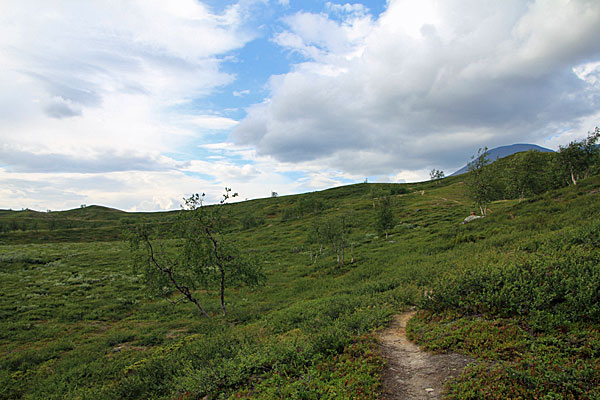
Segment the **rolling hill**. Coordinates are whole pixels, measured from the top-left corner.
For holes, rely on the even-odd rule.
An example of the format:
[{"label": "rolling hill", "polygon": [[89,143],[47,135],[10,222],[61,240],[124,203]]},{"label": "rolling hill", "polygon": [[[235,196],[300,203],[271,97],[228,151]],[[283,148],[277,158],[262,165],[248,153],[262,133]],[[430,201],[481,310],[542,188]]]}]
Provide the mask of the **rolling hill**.
[{"label": "rolling hill", "polygon": [[[489,216],[467,224],[460,224],[474,208],[466,193],[463,174],[438,181],[409,184],[355,184],[307,194],[253,200],[225,206],[229,215],[225,236],[261,261],[267,284],[256,289],[245,287],[227,290],[228,315],[222,316],[214,290],[199,286],[195,291],[211,318],[203,318],[192,304],[148,297],[141,271],[133,269],[127,232],[141,223],[153,229],[164,250],[176,252],[182,244],[171,228],[176,213],[128,213],[94,206],[64,212],[36,213],[24,211],[0,213],[0,224],[11,227],[0,235],[0,398],[63,399],[143,399],[206,398],[257,399],[382,398],[381,378],[384,365],[374,332],[386,326],[395,314],[414,306],[422,310],[408,323],[407,334],[421,346],[435,352],[461,352],[478,361],[446,386],[448,399],[498,399],[515,397],[592,398],[600,397],[600,291],[600,235],[600,176],[593,176],[574,186],[551,190],[525,200],[505,199],[491,203]],[[331,246],[316,247],[307,237],[313,229],[344,217],[347,222],[347,263],[339,266]],[[395,223],[387,241],[376,227],[382,197],[391,196]]]}]

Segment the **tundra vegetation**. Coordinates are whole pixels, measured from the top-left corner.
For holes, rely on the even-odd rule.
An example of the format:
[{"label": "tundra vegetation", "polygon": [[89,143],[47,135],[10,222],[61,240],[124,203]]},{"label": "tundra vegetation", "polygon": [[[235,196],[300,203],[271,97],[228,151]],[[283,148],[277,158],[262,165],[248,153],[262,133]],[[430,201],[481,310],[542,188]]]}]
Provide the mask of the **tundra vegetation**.
[{"label": "tundra vegetation", "polygon": [[[226,188],[220,203],[212,207],[203,206],[204,195],[195,194],[184,200],[185,206],[183,211],[178,214],[175,230],[182,239],[181,246],[171,246],[159,239],[153,239],[146,224],[142,224],[128,237],[133,255],[134,273],[139,271],[150,294],[165,298],[174,304],[184,301],[193,303],[204,317],[210,317],[198,300],[195,291],[201,287],[209,293],[213,287],[219,296],[222,313],[226,315],[225,290],[226,286],[257,286],[265,281],[261,266],[256,259],[245,254],[233,241],[228,239],[225,230],[228,220],[225,207],[230,197],[236,197],[237,193],[231,194],[231,188]],[[181,296],[174,300],[170,300],[175,292]]]},{"label": "tundra vegetation", "polygon": [[[181,296],[167,286],[158,298],[148,288],[144,268],[132,268],[137,251],[132,251],[126,239],[142,225],[169,258],[184,254],[189,241],[180,219],[192,218],[193,212],[127,213],[94,205],[62,212],[0,211],[0,316],[0,399],[45,398],[145,399],[202,398],[378,399],[382,363],[372,331],[387,324],[392,315],[412,305],[422,309],[408,324],[408,335],[429,351],[458,351],[473,355],[478,361],[446,388],[450,399],[565,398],[592,399],[600,397],[600,182],[597,146],[590,146],[590,163],[578,171],[561,161],[561,153],[519,154],[485,165],[493,184],[486,217],[461,226],[460,222],[478,206],[468,190],[469,174],[413,184],[358,184],[294,196],[280,196],[238,203],[208,206],[204,211],[226,210],[218,234],[241,255],[259,261],[265,285],[245,283],[224,286],[228,312],[223,316],[217,268],[209,269],[211,278],[187,287],[210,318],[199,317],[197,305],[189,301],[176,302]],[[339,245],[306,236],[330,224],[353,250],[354,262],[340,262]],[[395,222],[386,241],[378,232],[379,200],[390,195]],[[517,175],[529,169],[537,178]]]}]

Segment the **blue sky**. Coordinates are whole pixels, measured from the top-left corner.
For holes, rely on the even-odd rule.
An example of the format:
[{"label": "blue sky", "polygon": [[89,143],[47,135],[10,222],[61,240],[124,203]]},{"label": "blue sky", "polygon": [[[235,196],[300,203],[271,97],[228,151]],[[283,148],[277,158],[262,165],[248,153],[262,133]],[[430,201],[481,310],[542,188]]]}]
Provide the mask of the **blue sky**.
[{"label": "blue sky", "polygon": [[582,137],[600,123],[600,2],[588,0],[399,0],[377,1],[213,0],[115,0],[76,2],[64,0],[4,0],[0,5],[0,208],[69,209],[84,204],[100,204],[125,210],[152,211],[178,208],[183,196],[203,191],[216,200],[225,186],[234,188],[242,199],[305,192],[361,181],[409,182],[427,179],[432,167],[451,173],[462,166],[479,147],[532,142],[552,149]]}]

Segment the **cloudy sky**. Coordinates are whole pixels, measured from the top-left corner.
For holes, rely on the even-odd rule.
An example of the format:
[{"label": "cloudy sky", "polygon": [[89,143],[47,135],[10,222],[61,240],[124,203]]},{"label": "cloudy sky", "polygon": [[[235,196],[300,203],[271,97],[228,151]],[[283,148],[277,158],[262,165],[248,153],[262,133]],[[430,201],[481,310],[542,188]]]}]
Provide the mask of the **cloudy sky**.
[{"label": "cloudy sky", "polygon": [[178,209],[182,197],[200,191],[216,199],[225,186],[232,187],[242,199],[303,192],[363,181],[409,182],[427,179],[432,167],[452,173],[482,146],[494,147],[514,143],[535,143],[552,149],[584,136],[600,123],[600,2],[596,0],[367,0],[355,2],[304,0],[4,0],[0,2],[0,208],[67,209],[95,203],[125,210],[145,211]]}]

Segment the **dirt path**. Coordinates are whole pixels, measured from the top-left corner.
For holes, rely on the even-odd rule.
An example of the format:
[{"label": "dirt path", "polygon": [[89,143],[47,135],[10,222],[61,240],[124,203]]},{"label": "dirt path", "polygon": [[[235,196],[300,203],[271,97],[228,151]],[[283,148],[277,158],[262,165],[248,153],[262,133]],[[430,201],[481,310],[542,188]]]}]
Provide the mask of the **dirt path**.
[{"label": "dirt path", "polygon": [[471,358],[457,354],[431,354],[420,350],[418,346],[409,341],[406,337],[406,323],[416,313],[412,311],[395,316],[390,326],[380,333],[379,337],[381,341],[382,353],[387,362],[384,372],[383,378],[384,398],[390,400],[442,399],[442,389],[445,381],[458,375],[465,366],[474,361]]}]

